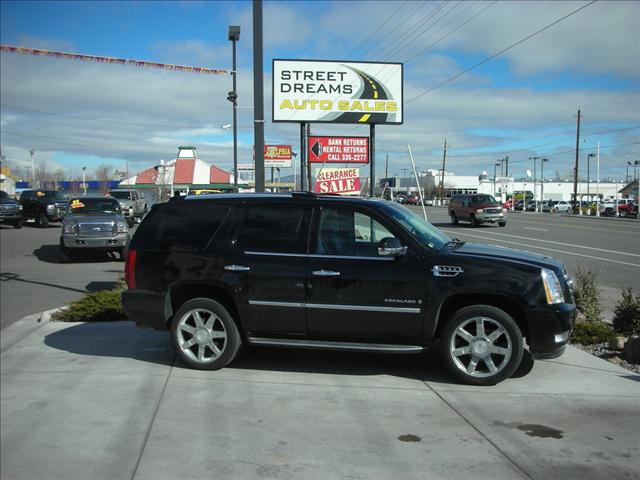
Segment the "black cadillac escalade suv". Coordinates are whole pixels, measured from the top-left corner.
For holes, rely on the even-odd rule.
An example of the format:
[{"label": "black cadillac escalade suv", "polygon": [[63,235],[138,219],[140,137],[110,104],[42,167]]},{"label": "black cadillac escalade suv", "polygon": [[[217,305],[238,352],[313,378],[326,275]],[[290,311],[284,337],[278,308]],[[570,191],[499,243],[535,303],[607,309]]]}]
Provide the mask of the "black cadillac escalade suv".
[{"label": "black cadillac escalade suv", "polygon": [[153,207],[132,238],[124,274],[129,288],[122,295],[125,312],[138,326],[168,329],[178,356],[192,368],[219,369],[233,360],[241,344],[324,349],[337,349],[414,354],[437,344],[447,369],[461,381],[478,385],[495,384],[510,376],[521,362],[524,337],[534,358],[553,358],[561,355],[569,338],[575,315],[572,283],[563,265],[557,260],[532,253],[458,241],[447,236],[408,209],[392,202],[297,193],[289,194],[222,194],[209,197],[178,198]]}]

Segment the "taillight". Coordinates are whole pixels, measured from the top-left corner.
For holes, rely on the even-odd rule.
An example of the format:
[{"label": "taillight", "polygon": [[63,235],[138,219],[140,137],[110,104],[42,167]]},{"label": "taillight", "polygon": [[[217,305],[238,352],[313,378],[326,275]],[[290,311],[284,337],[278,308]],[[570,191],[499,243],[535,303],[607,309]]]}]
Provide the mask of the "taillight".
[{"label": "taillight", "polygon": [[136,287],[135,275],[136,253],[138,253],[134,250],[129,250],[127,255],[124,274],[126,283],[129,289],[135,289]]}]

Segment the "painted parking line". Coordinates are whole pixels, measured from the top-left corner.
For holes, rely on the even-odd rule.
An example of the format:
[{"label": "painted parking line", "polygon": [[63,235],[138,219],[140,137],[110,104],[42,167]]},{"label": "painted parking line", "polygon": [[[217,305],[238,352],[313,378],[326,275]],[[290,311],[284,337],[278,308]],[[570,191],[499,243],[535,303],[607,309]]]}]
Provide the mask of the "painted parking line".
[{"label": "painted parking line", "polygon": [[636,257],[640,258],[640,254],[636,254],[632,253],[609,250],[593,247],[583,246],[575,244],[548,240],[534,239],[529,237],[492,232],[486,231],[488,232],[482,232],[490,235],[494,235],[526,240],[538,242],[555,244],[565,246],[589,250],[594,250],[599,252]]},{"label": "painted parking line", "polygon": [[523,229],[532,230],[548,232],[550,230],[548,229],[539,228],[533,227],[523,227]]},{"label": "painted parking line", "polygon": [[621,264],[640,268],[640,264],[637,264],[616,260],[573,252],[560,250],[556,248],[542,247],[540,246],[504,240],[498,238],[486,237],[479,235],[444,229],[441,230],[452,235],[459,235],[473,237],[481,239],[522,246],[537,250],[548,250],[557,253],[562,253],[575,256],[584,257],[596,260],[600,260],[606,262]]}]

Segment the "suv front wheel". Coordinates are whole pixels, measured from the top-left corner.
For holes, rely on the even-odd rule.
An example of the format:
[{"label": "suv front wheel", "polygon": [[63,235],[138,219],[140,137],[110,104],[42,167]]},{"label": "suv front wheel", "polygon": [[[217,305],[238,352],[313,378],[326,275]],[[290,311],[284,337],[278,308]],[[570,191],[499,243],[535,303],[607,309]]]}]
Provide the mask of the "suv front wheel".
[{"label": "suv front wheel", "polygon": [[521,332],[515,321],[504,311],[491,306],[481,305],[466,307],[455,313],[445,326],[440,341],[440,353],[446,366],[453,376],[465,383],[475,385],[494,385],[511,376],[519,365],[523,354],[523,340]]},{"label": "suv front wheel", "polygon": [[202,298],[197,298],[185,302],[175,314],[171,327],[171,338],[175,349],[180,359],[193,368],[207,370],[215,370],[221,368],[231,362],[235,357],[241,344],[241,339],[237,326],[229,313],[221,304],[210,299]]}]

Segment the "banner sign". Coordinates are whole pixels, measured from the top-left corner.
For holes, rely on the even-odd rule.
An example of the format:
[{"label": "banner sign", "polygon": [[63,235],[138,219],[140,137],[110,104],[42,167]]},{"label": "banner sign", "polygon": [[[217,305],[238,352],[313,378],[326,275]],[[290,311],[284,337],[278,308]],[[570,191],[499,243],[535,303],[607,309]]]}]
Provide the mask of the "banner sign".
[{"label": "banner sign", "polygon": [[292,167],[292,145],[264,145],[264,164],[266,168],[288,168]]},{"label": "banner sign", "polygon": [[300,60],[281,60],[273,59],[272,116],[274,122],[293,122],[375,124],[403,124],[403,65],[399,63],[379,63]]},{"label": "banner sign", "polygon": [[308,155],[309,163],[369,163],[369,137],[320,137],[310,136],[308,140]]},{"label": "banner sign", "polygon": [[318,169],[316,175],[316,179],[314,191],[318,193],[347,194],[359,194],[361,187],[361,181],[358,168],[329,168],[327,169]]}]

